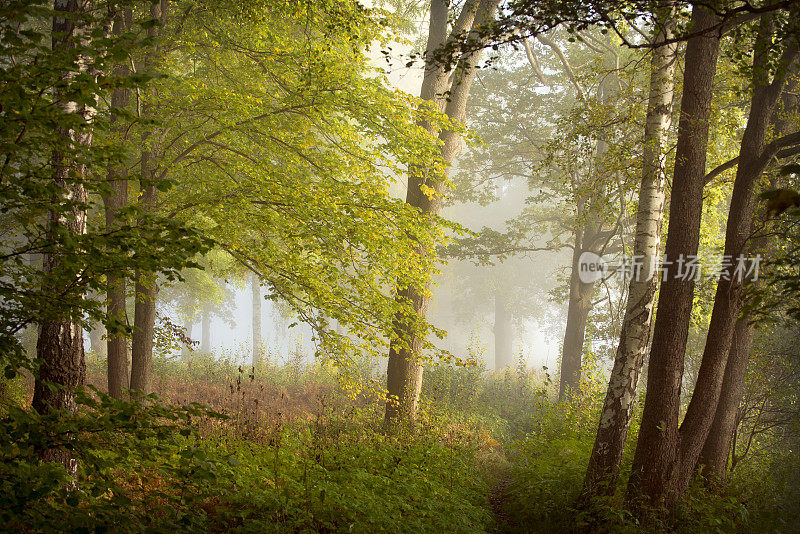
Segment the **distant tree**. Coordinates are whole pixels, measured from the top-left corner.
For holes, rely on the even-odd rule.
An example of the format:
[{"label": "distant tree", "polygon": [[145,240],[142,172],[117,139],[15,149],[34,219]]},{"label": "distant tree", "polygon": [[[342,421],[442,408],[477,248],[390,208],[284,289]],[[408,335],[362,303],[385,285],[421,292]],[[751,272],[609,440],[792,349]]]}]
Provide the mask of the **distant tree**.
[{"label": "distant tree", "polygon": [[[428,134],[437,136],[441,142],[441,157],[445,165],[450,165],[461,148],[462,136],[456,126],[464,122],[467,102],[481,54],[481,47],[460,56],[441,57],[440,52],[468,38],[487,43],[481,33],[493,20],[500,0],[466,0],[451,28],[449,2],[441,0],[431,0],[425,69],[420,95],[433,109],[443,111],[452,124],[446,127],[426,119],[419,124]],[[416,415],[422,379],[423,368],[420,359],[425,340],[406,314],[397,314],[390,346],[387,373],[388,398],[385,415],[387,425],[394,424],[399,418],[413,421]],[[433,168],[429,165],[410,164],[406,203],[427,217],[434,218],[439,214],[446,187],[447,168]],[[398,282],[396,291],[398,300],[410,304],[417,315],[424,318],[429,304],[429,281],[419,288]],[[415,253],[422,258],[434,255],[435,250],[427,250],[421,242]]]}]

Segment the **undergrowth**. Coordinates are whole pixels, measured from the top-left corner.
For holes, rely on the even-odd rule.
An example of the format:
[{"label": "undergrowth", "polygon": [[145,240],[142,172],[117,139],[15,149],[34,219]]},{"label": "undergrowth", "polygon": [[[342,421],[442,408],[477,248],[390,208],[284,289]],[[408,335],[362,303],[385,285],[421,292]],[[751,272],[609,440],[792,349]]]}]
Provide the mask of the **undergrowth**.
[{"label": "undergrowth", "polygon": [[[554,402],[554,384],[547,372],[519,368],[490,373],[480,367],[433,366],[426,370],[420,415],[413,432],[383,433],[381,399],[365,395],[353,398],[339,385],[334,368],[300,359],[282,363],[270,357],[257,369],[243,365],[233,356],[193,355],[194,360],[163,358],[155,365],[157,395],[134,402],[118,401],[103,394],[105,369],[100,358],[89,358],[89,382],[97,387],[79,395],[79,414],[42,417],[26,407],[25,381],[18,379],[5,390],[0,441],[0,531],[61,532],[624,532],[798,532],[798,463],[796,451],[779,457],[762,450],[734,472],[727,487],[713,491],[698,481],[673,514],[654,514],[640,523],[624,510],[623,495],[638,424],[634,421],[616,495],[593,501],[588,508],[575,509],[604,392],[601,370],[587,366],[581,393],[562,403]],[[70,491],[70,480],[61,466],[39,462],[39,451],[56,446],[70,451],[81,467],[76,491]],[[366,363],[360,371],[363,381],[382,381],[379,371]]]}]

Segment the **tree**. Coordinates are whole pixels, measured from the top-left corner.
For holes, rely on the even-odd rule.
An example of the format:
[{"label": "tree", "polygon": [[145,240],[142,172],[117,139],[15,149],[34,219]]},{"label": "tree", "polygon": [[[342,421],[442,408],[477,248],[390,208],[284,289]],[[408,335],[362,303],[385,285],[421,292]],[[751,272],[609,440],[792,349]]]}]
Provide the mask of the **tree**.
[{"label": "tree", "polygon": [[[691,277],[678,278],[677,259],[693,257],[697,255],[702,207],[702,193],[705,182],[705,165],[714,78],[719,47],[719,35],[708,34],[692,38],[687,43],[676,156],[671,192],[669,225],[665,249],[666,273],[661,287],[650,355],[645,406],[627,494],[632,501],[642,495],[655,503],[669,490],[669,470],[673,467],[678,439],[678,418],[682,372],[695,280]],[[696,6],[692,11],[692,26],[701,30],[717,23],[717,17],[704,7]]]},{"label": "tree", "polygon": [[[420,126],[431,135],[438,135],[441,145],[441,158],[446,165],[450,165],[461,146],[461,135],[454,125],[463,123],[469,94],[481,53],[482,46],[459,57],[440,57],[442,51],[467,38],[486,44],[486,38],[481,33],[493,19],[499,0],[469,0],[465,2],[452,29],[448,32],[449,3],[442,0],[432,0],[431,5],[425,69],[420,95],[421,99],[430,103],[433,109],[442,109],[453,125],[441,128],[435,123],[424,119]],[[387,426],[401,418],[411,421],[415,418],[421,386],[423,368],[420,359],[424,341],[408,315],[396,315],[394,331],[390,344],[387,377],[388,396],[385,415]],[[435,218],[441,209],[447,174],[446,170],[411,164],[409,170],[406,203],[427,217]],[[397,299],[412,306],[415,314],[424,318],[429,304],[430,281],[420,288],[397,283]],[[420,244],[416,251],[417,256],[424,257],[435,253]]]},{"label": "tree", "polygon": [[[63,315],[46,319],[40,324],[36,355],[40,365],[34,389],[33,408],[41,414],[62,410],[75,412],[74,390],[84,384],[85,368],[82,325],[66,309]],[[55,202],[69,205],[69,211],[50,211],[49,233],[53,241],[60,235],[80,235],[86,233],[86,211],[87,193],[81,178],[88,173],[85,164],[70,154],[57,149],[52,156],[53,180],[60,192]],[[61,72],[63,83],[55,102],[64,114],[73,114],[77,116],[74,127],[61,127],[59,133],[71,144],[86,146],[92,143],[91,126],[95,110],[91,101],[72,101],[64,89],[69,86],[70,81],[80,74],[88,74],[89,58],[78,56],[74,59],[79,66],[76,72]],[[75,0],[55,0],[52,27],[52,46],[54,52],[76,48],[75,42],[86,38],[87,28],[80,24],[81,8]],[[62,462],[72,477],[77,476],[77,463],[65,449],[52,449],[42,452],[45,460]],[[52,252],[44,256],[43,265],[44,277],[59,270],[63,261],[59,254]],[[43,292],[57,292],[58,288],[44,285]]]},{"label": "tree", "polygon": [[[651,319],[659,276],[656,263],[659,249],[665,196],[666,172],[666,145],[672,117],[672,106],[677,43],[656,47],[652,52],[650,71],[650,87],[644,135],[644,147],[633,256],[642,262],[638,272],[631,279],[619,343],[593,449],[589,461],[583,489],[584,499],[600,492],[612,492],[622,458],[625,442],[633,411],[636,390],[650,336]],[[674,10],[667,10],[654,20],[653,41],[666,40],[672,38],[674,23]]]},{"label": "tree", "polygon": [[[675,340],[685,340],[684,329],[668,319],[659,329],[663,306],[659,308],[655,329],[646,403],[634,463],[631,490],[639,485],[651,502],[657,502],[663,498],[668,506],[681,496],[688,485],[703,446],[713,423],[735,327],[745,296],[746,276],[734,275],[734,267],[725,265],[719,280],[705,348],[693,394],[683,421],[678,428],[680,383],[683,372],[683,349],[685,341],[676,345]],[[769,14],[761,18],[753,52],[753,89],[750,113],[743,137],[727,224],[724,255],[733,258],[741,258],[751,231],[756,182],[777,150],[775,144],[765,144],[768,125],[783,87],[787,68],[794,62],[797,55],[797,42],[793,36],[788,39],[771,82],[767,77],[771,43],[775,34],[775,15]],[[697,163],[688,190],[701,199],[703,179],[699,178],[705,158],[705,142],[695,147],[695,155],[689,160]],[[684,283],[679,294],[665,293],[666,283],[662,289],[660,302],[666,297],[684,298],[676,318],[681,319],[691,308],[691,293],[694,285]],[[687,201],[689,209],[678,216],[691,220],[697,200],[678,198],[678,165],[676,161],[672,206],[678,199]],[[717,42],[706,47],[705,61],[698,64],[698,69],[711,69],[711,58],[716,63]],[[683,233],[687,255],[697,253],[695,234]],[[668,258],[678,259],[670,245],[674,215],[671,216],[667,245]],[[710,104],[710,87],[703,94],[702,102]],[[665,306],[675,312],[673,304],[667,301]],[[651,381],[657,393],[651,398]],[[684,95],[691,86],[684,81]],[[679,135],[678,158],[682,154]],[[667,343],[672,346],[671,350],[664,350]],[[694,232],[693,225],[684,230]],[[661,336],[669,334],[669,341]],[[687,48],[687,66],[690,57]],[[701,138],[707,141],[707,133]]]},{"label": "tree", "polygon": [[[740,203],[742,195],[750,198],[744,205],[732,205],[728,225],[725,254],[735,253],[735,258],[747,253],[770,256],[763,237],[759,237],[758,229],[766,226],[767,213],[762,212],[755,218],[755,194],[760,177],[779,153],[775,145],[767,142],[770,132],[774,140],[790,138],[797,127],[787,115],[797,102],[791,90],[797,88],[797,43],[791,41],[785,45],[785,50],[777,65],[772,80],[768,79],[771,42],[778,35],[777,22],[768,16],[763,19],[756,40],[756,49],[753,54],[751,107],[739,155],[733,197]],[[699,455],[699,461],[707,478],[717,482],[724,482],[739,404],[742,396],[750,353],[755,334],[753,325],[745,307],[753,292],[753,287],[747,288],[744,280],[725,280],[736,277],[729,271],[723,275],[717,290],[712,321],[709,327],[709,336],[714,326],[715,337],[709,337],[704,357],[727,347],[728,352],[713,421]],[[721,315],[729,313],[733,315],[723,322]],[[718,361],[724,358],[717,352]],[[717,299],[722,301],[717,308]]]},{"label": "tree", "polygon": [[[134,321],[131,350],[131,365],[130,390],[137,394],[146,395],[151,393],[151,379],[156,313],[156,299],[159,290],[155,273],[139,270],[136,275],[135,290]],[[139,207],[146,213],[155,211],[158,198],[160,178],[154,163],[156,149],[149,127],[142,134],[142,146],[140,152],[140,162],[141,170]],[[143,69],[146,76],[155,77],[159,52],[159,40],[160,28],[167,24],[169,0],[150,1],[149,10],[152,22],[147,30],[147,36],[151,43],[144,55]],[[152,119],[154,103],[152,99],[145,96],[141,110],[142,120],[147,121]],[[144,222],[140,218],[139,225]]]},{"label": "tree", "polygon": [[[111,327],[107,334],[108,392],[113,398],[121,398],[124,390],[128,388],[130,377],[128,365],[128,341],[124,327],[127,326],[126,283],[125,277],[110,272],[107,277],[107,319]],[[119,210],[128,204],[128,186],[126,164],[109,167],[108,180],[109,194],[103,195],[103,201],[105,209],[105,224],[107,230],[118,228],[120,224]],[[118,142],[122,142],[126,133],[125,123],[119,115],[120,111],[124,112],[129,104],[131,88],[126,87],[118,87],[112,90],[110,123],[112,135],[118,136]],[[112,4],[110,16],[114,36],[119,37],[131,27],[133,14],[131,8],[121,9]],[[131,76],[130,68],[127,61],[117,63],[114,67],[112,73],[115,77],[125,79]]]}]

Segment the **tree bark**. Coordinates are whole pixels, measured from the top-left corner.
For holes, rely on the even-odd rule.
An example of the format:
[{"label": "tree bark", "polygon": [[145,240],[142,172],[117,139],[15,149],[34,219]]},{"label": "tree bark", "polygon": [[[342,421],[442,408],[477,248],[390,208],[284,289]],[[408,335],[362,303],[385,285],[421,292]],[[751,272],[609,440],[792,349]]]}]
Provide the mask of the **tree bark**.
[{"label": "tree bark", "polygon": [[[752,232],[757,182],[774,155],[765,153],[766,138],[775,107],[784,85],[786,70],[797,57],[796,39],[791,39],[772,82],[767,80],[775,31],[771,15],[762,17],[754,49],[753,62],[753,92],[747,124],[743,135],[726,228],[724,255],[735,260],[744,255]],[[723,271],[718,284],[703,356],[693,394],[679,432],[679,446],[675,472],[670,489],[672,501],[682,496],[688,486],[703,447],[713,424],[736,324],[746,298],[747,279],[735,273],[733,265]]]},{"label": "tree bark", "polygon": [[495,370],[501,370],[514,365],[513,356],[513,332],[511,322],[511,316],[507,306],[506,297],[499,292],[495,293],[495,306],[494,325],[493,330],[495,342]]},{"label": "tree bark", "polygon": [[260,281],[257,275],[253,274],[251,276],[252,304],[252,329],[253,327],[252,340],[253,347],[252,354],[252,365],[257,368],[260,363],[262,355],[262,298],[261,294]]},{"label": "tree bark", "polygon": [[[449,74],[449,61],[440,57],[442,48],[448,40],[448,13],[449,3],[445,0],[432,0],[425,72],[419,98],[435,103],[456,124],[464,121],[467,101],[481,53],[480,48],[465,54],[458,62],[452,79]],[[400,313],[393,323],[394,335],[390,344],[387,371],[387,384],[388,394],[385,416],[387,427],[401,418],[413,423],[417,410],[423,369],[419,361],[423,340],[415,333],[408,319]],[[445,175],[431,173],[429,169],[410,166],[406,202],[428,216],[435,217],[441,209]],[[450,39],[458,39],[467,30],[471,38],[480,43],[485,43],[487,38],[476,30],[492,19],[500,0],[470,0],[465,3],[450,35]],[[428,292],[430,285],[429,280],[424,288],[404,287],[398,288],[398,300],[411,305],[417,316],[425,317],[429,303]],[[451,163],[461,146],[461,134],[451,130],[439,131],[442,159],[447,164]],[[431,134],[437,134],[436,127],[426,121],[421,124]],[[416,252],[422,256],[435,253],[421,248]],[[431,197],[425,192],[429,187],[434,193]],[[449,96],[444,97],[449,85]]]},{"label": "tree bark", "polygon": [[[135,288],[136,296],[134,315],[134,327],[132,347],[130,389],[141,395],[151,394],[151,379],[158,286],[154,273],[137,271]],[[148,145],[148,134],[144,134],[142,142],[141,161],[141,190],[140,205],[143,210],[152,211],[156,209],[158,194],[154,154]],[[160,20],[162,26],[166,20],[166,0],[150,3],[150,14],[152,18]],[[154,74],[156,48],[154,44],[152,49],[145,54],[144,72]],[[146,118],[152,115],[153,104],[145,97],[142,107],[142,116]],[[148,38],[156,39],[159,33],[157,24],[148,28]]]},{"label": "tree bark", "polygon": [[[64,310],[62,316],[46,317],[40,322],[37,346],[37,357],[40,367],[35,379],[32,407],[42,415],[56,411],[77,412],[74,395],[75,389],[83,385],[85,380],[85,364],[82,326],[73,316],[80,313],[76,310]],[[88,199],[84,185],[74,176],[85,176],[88,170],[84,164],[71,161],[69,155],[57,150],[53,154],[53,180],[61,193],[54,199],[55,203],[74,203],[69,211],[50,211],[49,228],[53,241],[58,242],[58,236],[63,232],[73,235],[80,235],[86,232],[86,213],[84,207]],[[55,14],[52,25],[52,50],[58,52],[74,48],[77,35],[74,16],[81,10],[76,0],[55,0],[54,5]],[[77,461],[65,448],[53,448],[41,451],[43,460],[61,463],[73,478],[77,476]],[[43,255],[43,291],[55,293],[62,291],[63,287],[54,287],[47,274],[59,271],[62,259],[56,252]],[[79,115],[85,123],[90,124],[96,110],[65,99],[63,94],[55,94],[56,102],[63,113]],[[58,132],[73,146],[89,146],[92,142],[91,130],[78,131],[61,127]],[[71,72],[65,72],[64,76],[69,79],[75,75]],[[80,65],[81,70],[86,70],[84,65]]]},{"label": "tree bark", "polygon": [[736,324],[731,347],[726,366],[722,389],[712,425],[702,451],[698,462],[702,467],[702,474],[711,482],[720,484],[725,481],[733,436],[737,421],[736,417],[744,387],[748,361],[754,336],[754,329],[746,319],[740,319]]},{"label": "tree bark", "polygon": [[134,327],[132,340],[130,390],[138,395],[147,395],[152,392],[151,385],[153,347],[154,343],[154,330],[156,315],[156,303],[158,288],[154,275],[137,271],[135,288],[136,300],[134,311]]},{"label": "tree bark", "polygon": [[[634,258],[641,259],[642,265],[630,280],[628,298],[618,348],[583,486],[582,498],[586,499],[598,494],[610,494],[614,490],[633,410],[637,387],[650,335],[651,319],[659,277],[656,273],[656,263],[659,249],[665,199],[666,167],[666,144],[671,123],[677,43],[656,48],[652,53],[649,97],[644,136],[642,176],[639,194],[635,240],[633,250]],[[674,9],[658,17],[653,39],[657,42],[672,38],[674,31]]]},{"label": "tree bark", "polygon": [[594,235],[589,224],[577,230],[573,252],[568,303],[567,320],[562,348],[559,388],[559,401],[566,400],[571,392],[577,392],[580,385],[583,348],[585,341],[585,330],[592,307],[592,296],[595,284],[581,282],[579,274],[580,270],[579,259],[582,253],[589,250],[584,247],[585,242]]},{"label": "tree bark", "polygon": [[[698,468],[702,468],[702,475],[715,486],[720,486],[725,482],[729,458],[734,441],[735,432],[738,424],[738,411],[743,392],[748,363],[755,330],[744,317],[738,320],[736,324],[726,366],[719,400],[712,425],[698,461]],[[798,98],[796,92],[798,84],[793,80],[795,84],[794,90],[790,91],[787,86],[781,95],[779,108],[773,112],[771,124],[774,137],[790,134],[793,127],[788,118],[797,105]],[[754,240],[749,249],[753,251],[762,251],[764,237]],[[770,188],[776,187],[774,176],[770,181]],[[792,73],[797,70],[796,64]]]},{"label": "tree bark", "polygon": [[[670,474],[674,467],[678,442],[678,422],[682,373],[695,284],[694,279],[677,279],[677,264],[669,262],[666,266],[666,280],[662,282],[651,350],[644,411],[628,489],[628,500],[635,504],[641,496],[656,506],[668,490]],[[720,36],[710,33],[689,39],[687,44],[682,98],[670,208],[670,218],[665,253],[668,262],[696,256],[698,250],[709,125]],[[692,11],[692,27],[701,30],[718,22],[718,17],[698,4]]]},{"label": "tree bark", "polygon": [[[129,385],[128,352],[128,337],[122,332],[121,327],[127,324],[126,291],[126,281],[124,276],[118,276],[113,273],[107,273],[107,315],[111,330],[107,337],[108,372],[108,394],[117,399],[122,397],[123,392]],[[109,169],[108,180],[111,193],[103,197],[105,209],[105,220],[107,230],[119,227],[118,211],[128,203],[127,194],[128,184],[124,165]],[[130,90],[126,88],[115,88],[112,94],[111,108],[122,109],[127,108],[130,98]],[[130,18],[130,9],[125,12],[114,13],[113,34],[117,37],[127,30],[126,18]],[[111,131],[113,135],[122,136],[126,128],[120,124],[118,114],[112,110],[111,117]],[[123,77],[130,75],[130,69],[125,62],[115,67],[113,75]]]}]

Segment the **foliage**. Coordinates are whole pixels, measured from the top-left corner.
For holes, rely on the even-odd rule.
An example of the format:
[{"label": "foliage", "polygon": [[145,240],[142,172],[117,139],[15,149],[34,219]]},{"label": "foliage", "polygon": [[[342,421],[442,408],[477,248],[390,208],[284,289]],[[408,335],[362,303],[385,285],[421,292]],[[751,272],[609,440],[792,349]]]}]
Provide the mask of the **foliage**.
[{"label": "foliage", "polygon": [[[2,4],[0,31],[0,86],[0,161],[0,223],[4,237],[0,259],[0,355],[9,374],[20,366],[30,366],[15,337],[26,325],[49,318],[69,316],[73,321],[103,320],[100,298],[107,272],[132,278],[137,269],[159,272],[173,279],[183,267],[193,265],[192,257],[208,249],[208,241],[179,221],[158,216],[141,214],[134,206],[120,213],[126,223],[109,232],[91,220],[85,233],[71,233],[62,225],[52,223],[75,212],[96,210],[108,187],[103,178],[108,167],[119,163],[125,153],[119,145],[75,143],[65,132],[73,132],[73,136],[108,130],[112,109],[100,105],[116,87],[140,87],[148,81],[143,75],[122,79],[108,74],[113,64],[139,48],[143,42],[135,33],[108,37],[102,30],[109,22],[109,9],[99,9],[76,15],[77,32],[90,36],[69,47],[51,48],[49,35],[53,12],[46,1],[16,0]],[[88,199],[66,197],[53,179],[58,160],[79,163],[88,169],[87,176],[71,171],[67,184],[79,184],[87,191]],[[59,258],[57,268],[47,273],[46,285],[40,263],[43,254]],[[90,118],[62,104],[66,97],[77,107],[98,107]],[[136,18],[138,29],[148,25],[148,19]]]}]

